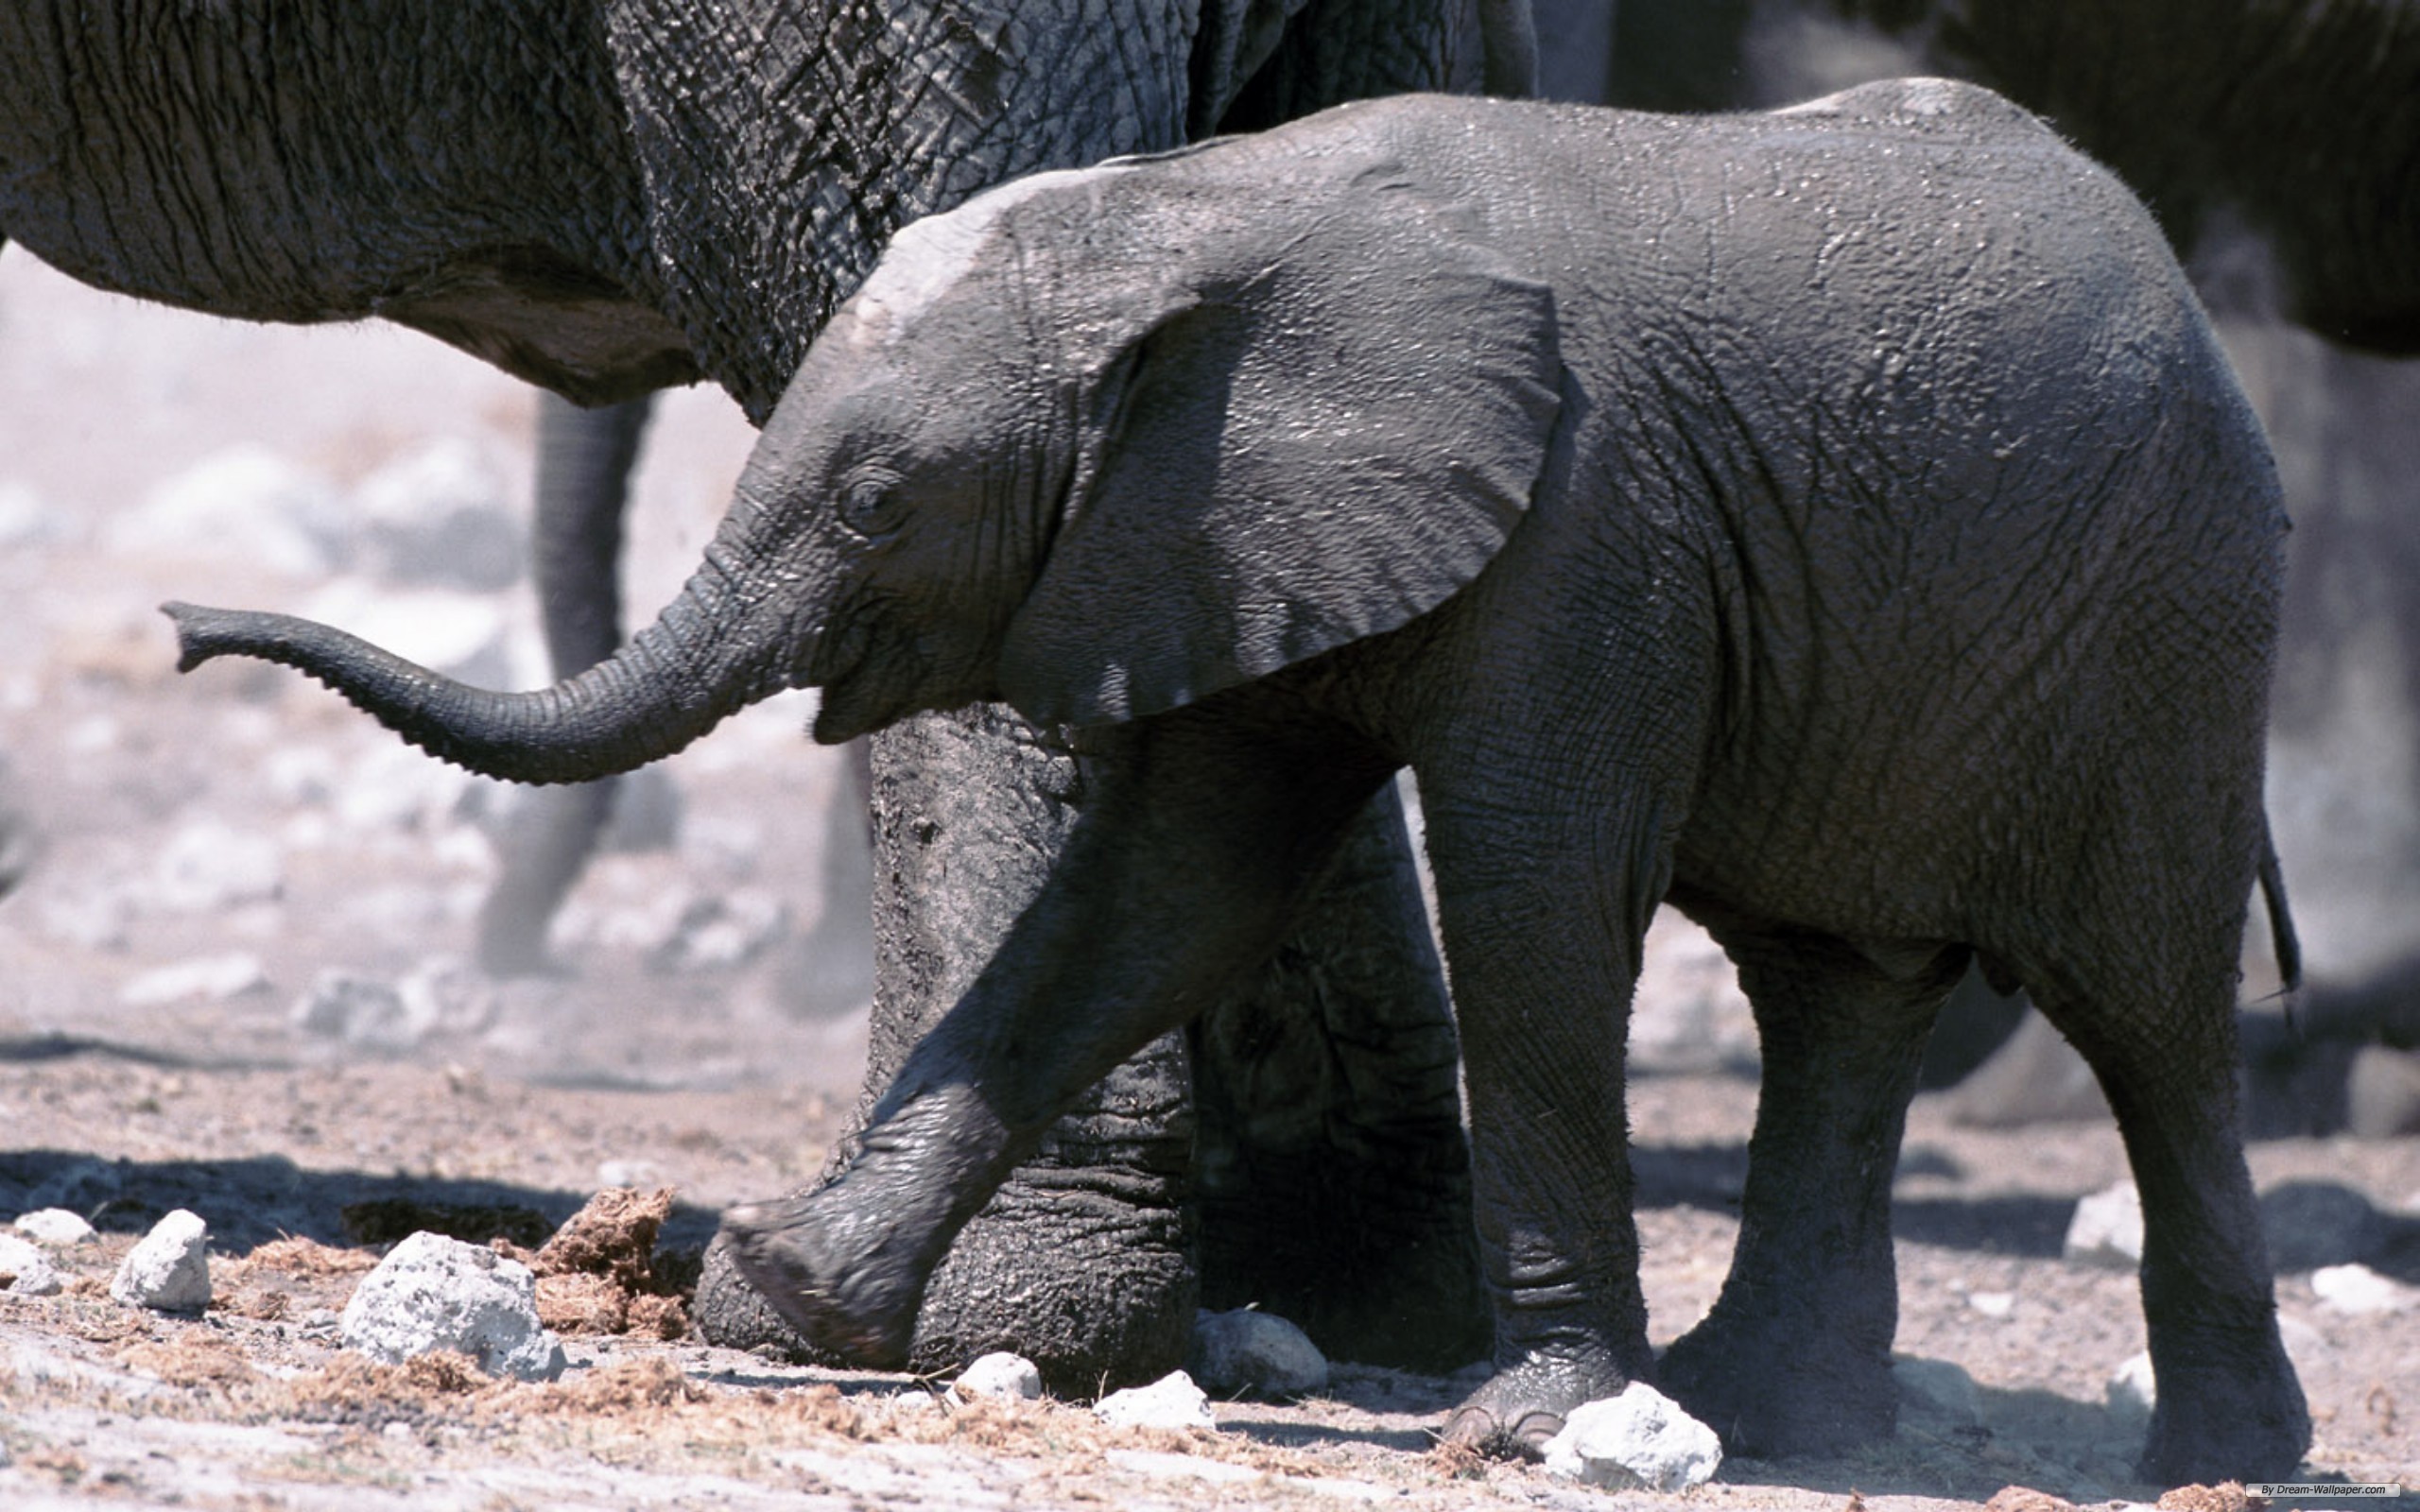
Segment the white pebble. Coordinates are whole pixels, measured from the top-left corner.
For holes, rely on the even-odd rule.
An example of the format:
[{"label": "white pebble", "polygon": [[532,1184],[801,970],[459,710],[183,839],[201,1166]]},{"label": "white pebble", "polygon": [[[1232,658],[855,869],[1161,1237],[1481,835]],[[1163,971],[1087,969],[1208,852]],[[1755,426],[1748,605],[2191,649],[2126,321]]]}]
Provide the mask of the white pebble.
[{"label": "white pebble", "polygon": [[1096,1416],[1112,1426],[1144,1427],[1167,1429],[1217,1429],[1216,1419],[1209,1411],[1206,1394],[1181,1369],[1150,1384],[1118,1391],[1101,1399],[1094,1409]]},{"label": "white pebble", "polygon": [[1247,1394],[1275,1400],[1297,1398],[1324,1389],[1329,1380],[1329,1363],[1300,1327],[1281,1317],[1253,1310],[1199,1314],[1186,1366],[1189,1373],[1208,1390],[1226,1397]]},{"label": "white pebble", "polygon": [[981,1356],[968,1366],[954,1384],[959,1394],[970,1397],[989,1397],[1032,1400],[1042,1397],[1042,1383],[1037,1366],[1024,1357],[1008,1351],[994,1351]]},{"label": "white pebble", "polygon": [[95,1236],[95,1230],[82,1216],[71,1211],[59,1208],[46,1208],[21,1214],[12,1225],[17,1230],[39,1243],[55,1246],[66,1246],[91,1242]]},{"label": "white pebble", "polygon": [[360,1281],[341,1316],[343,1345],[390,1365],[442,1349],[468,1354],[488,1373],[527,1380],[552,1380],[562,1372],[567,1361],[561,1341],[541,1324],[535,1305],[535,1278],[527,1267],[488,1249],[423,1230],[405,1239]]},{"label": "white pebble", "polygon": [[206,1255],[207,1226],[201,1218],[189,1211],[179,1209],[163,1217],[127,1257],[112,1280],[111,1295],[121,1302],[164,1312],[199,1311],[206,1306],[212,1296]]},{"label": "white pebble", "polygon": [[1643,1383],[1633,1383],[1619,1397],[1583,1403],[1567,1417],[1564,1428],[1543,1446],[1546,1470],[1593,1486],[1676,1491],[1708,1481],[1722,1460],[1719,1438],[1711,1429],[1687,1415],[1679,1405]]},{"label": "white pebble", "polygon": [[2143,1251],[2143,1219],[2138,1193],[2132,1181],[2124,1181],[2079,1200],[2063,1246],[2064,1257],[2072,1262],[2130,1270],[2139,1265]]},{"label": "white pebble", "polygon": [[6,1280],[5,1291],[17,1296],[53,1296],[62,1289],[63,1284],[49,1258],[33,1242],[9,1235],[0,1235],[0,1277]]},{"label": "white pebble", "polygon": [[2349,1263],[2324,1267],[2311,1272],[2310,1282],[2322,1304],[2335,1311],[2352,1314],[2394,1314],[2411,1311],[2420,1299],[2420,1293],[2362,1264]]}]

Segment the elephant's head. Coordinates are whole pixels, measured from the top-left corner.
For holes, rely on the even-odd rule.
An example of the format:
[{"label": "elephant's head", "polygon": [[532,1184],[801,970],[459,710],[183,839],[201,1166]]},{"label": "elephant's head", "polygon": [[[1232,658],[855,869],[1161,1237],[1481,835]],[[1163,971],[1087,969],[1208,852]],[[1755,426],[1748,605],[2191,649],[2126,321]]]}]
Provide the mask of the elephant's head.
[{"label": "elephant's head", "polygon": [[824,689],[816,737],[837,742],[915,712],[998,696],[1038,722],[1103,723],[1157,713],[1412,620],[1472,580],[1504,542],[1530,503],[1560,403],[1551,292],[1516,275],[1392,159],[1365,151],[1294,153],[1265,138],[1019,181],[905,232],[807,356],[756,448],[704,565],[663,616],[618,657],[553,689],[524,695],[479,694],[306,622],[175,606],[188,665],[232,651],[302,666],[436,755],[524,782],[588,780],[669,754],[741,706],[786,685]]}]

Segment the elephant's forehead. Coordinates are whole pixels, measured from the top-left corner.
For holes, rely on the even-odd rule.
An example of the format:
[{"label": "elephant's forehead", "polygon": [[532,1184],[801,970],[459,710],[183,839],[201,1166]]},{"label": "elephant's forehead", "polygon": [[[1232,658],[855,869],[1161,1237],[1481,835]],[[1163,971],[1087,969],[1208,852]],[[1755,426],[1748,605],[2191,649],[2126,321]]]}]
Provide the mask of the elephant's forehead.
[{"label": "elephant's forehead", "polygon": [[914,221],[897,233],[854,299],[859,318],[855,332],[859,343],[889,345],[904,337],[918,317],[985,263],[997,240],[1001,223],[1010,213],[1036,196],[1078,186],[1106,170],[1088,168],[1037,174],[991,189],[953,209]]}]

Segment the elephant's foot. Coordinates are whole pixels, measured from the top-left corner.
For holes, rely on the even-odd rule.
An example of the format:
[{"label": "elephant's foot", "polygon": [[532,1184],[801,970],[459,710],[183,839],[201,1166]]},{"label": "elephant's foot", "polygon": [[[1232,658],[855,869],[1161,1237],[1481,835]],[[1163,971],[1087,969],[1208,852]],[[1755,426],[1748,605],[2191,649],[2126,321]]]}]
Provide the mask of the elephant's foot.
[{"label": "elephant's foot", "polygon": [[925,1268],[884,1259],[879,1243],[868,1244],[846,1224],[828,1221],[820,1211],[822,1193],[733,1208],[724,1213],[720,1236],[739,1274],[808,1345],[854,1365],[875,1369],[899,1369],[908,1364]]},{"label": "elephant's foot", "polygon": [[1538,1456],[1547,1442],[1564,1428],[1571,1411],[1589,1401],[1618,1396],[1634,1378],[1615,1365],[1608,1354],[1584,1360],[1533,1352],[1513,1365],[1501,1369],[1451,1413],[1440,1435],[1443,1441],[1499,1455]]},{"label": "elephant's foot", "polygon": [[1891,1437],[1895,1431],[1898,1400],[1886,1333],[1878,1344],[1859,1346],[1821,1324],[1769,1315],[1751,1318],[1719,1304],[1711,1315],[1672,1345],[1656,1366],[1662,1388],[1692,1416],[1717,1432],[1728,1452],[1760,1459],[1835,1453]]},{"label": "elephant's foot", "polygon": [[[2163,1349],[2153,1351],[2157,1392],[2147,1442],[2136,1470],[2147,1480],[2164,1486],[2225,1482],[2292,1481],[2310,1443],[2311,1428],[2304,1395],[2272,1320],[2265,1327],[2266,1339],[2235,1336],[2203,1339],[2190,1349]],[[2160,1364],[2161,1355],[2191,1359],[2196,1368],[2187,1369]]]}]

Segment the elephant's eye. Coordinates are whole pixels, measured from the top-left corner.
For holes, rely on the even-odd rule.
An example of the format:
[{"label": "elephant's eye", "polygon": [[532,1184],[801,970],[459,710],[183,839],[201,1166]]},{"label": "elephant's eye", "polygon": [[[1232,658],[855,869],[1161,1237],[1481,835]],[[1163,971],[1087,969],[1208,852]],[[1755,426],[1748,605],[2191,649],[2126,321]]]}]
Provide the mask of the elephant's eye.
[{"label": "elephant's eye", "polygon": [[848,529],[864,538],[877,538],[894,532],[903,520],[904,507],[898,492],[899,477],[887,470],[868,470],[856,472],[842,488],[839,504],[840,520]]}]

